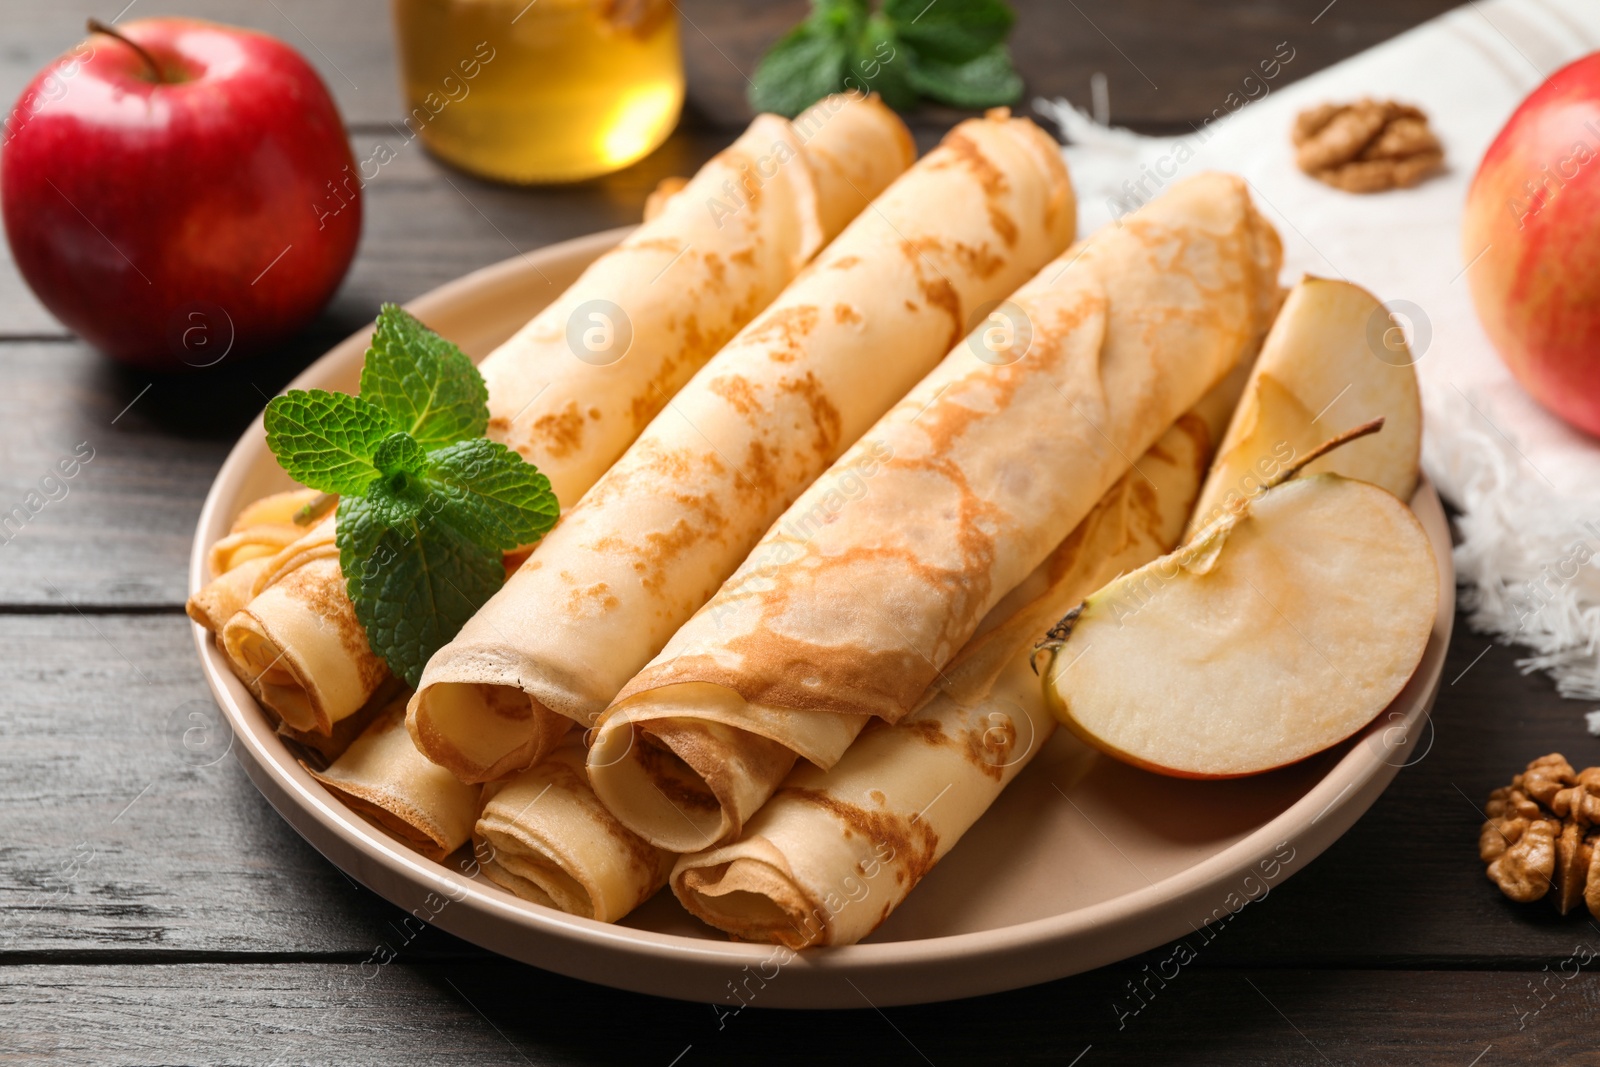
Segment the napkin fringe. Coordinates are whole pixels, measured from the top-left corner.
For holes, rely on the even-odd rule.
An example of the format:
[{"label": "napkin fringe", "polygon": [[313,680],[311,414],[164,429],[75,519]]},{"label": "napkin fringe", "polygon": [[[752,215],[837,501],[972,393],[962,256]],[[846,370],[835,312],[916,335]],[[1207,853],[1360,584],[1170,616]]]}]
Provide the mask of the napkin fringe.
[{"label": "napkin fringe", "polygon": [[1466,396],[1425,389],[1424,468],[1440,492],[1460,513],[1454,518],[1459,541],[1454,554],[1461,605],[1472,628],[1506,645],[1523,645],[1536,653],[1515,661],[1522,672],[1549,671],[1562,697],[1600,700],[1600,503],[1561,498],[1509,439],[1482,419]]}]

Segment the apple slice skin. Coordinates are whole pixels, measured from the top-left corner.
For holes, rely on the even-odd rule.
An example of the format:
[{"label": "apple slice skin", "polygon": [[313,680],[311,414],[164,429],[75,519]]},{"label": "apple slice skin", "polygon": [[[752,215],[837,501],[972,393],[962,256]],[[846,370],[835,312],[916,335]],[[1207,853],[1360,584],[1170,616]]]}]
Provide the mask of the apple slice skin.
[{"label": "apple slice skin", "polygon": [[1057,718],[1082,740],[1124,762],[1164,775],[1193,778],[1228,778],[1260,773],[1299,761],[1344,740],[1372,721],[1404,687],[1420,661],[1437,612],[1438,582],[1431,544],[1411,510],[1380,487],[1331,474],[1299,476],[1263,495],[1180,550],[1109,584],[1086,601],[1046,673],[1045,693]]}]

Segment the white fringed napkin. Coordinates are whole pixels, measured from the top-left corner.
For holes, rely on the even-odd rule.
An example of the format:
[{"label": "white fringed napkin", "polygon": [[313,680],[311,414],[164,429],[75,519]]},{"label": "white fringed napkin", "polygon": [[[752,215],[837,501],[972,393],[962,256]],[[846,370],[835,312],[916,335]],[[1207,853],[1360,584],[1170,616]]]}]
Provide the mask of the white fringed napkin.
[{"label": "white fringed napkin", "polygon": [[[1426,421],[1423,465],[1436,486],[1462,513],[1455,559],[1463,604],[1473,627],[1535,651],[1518,665],[1551,671],[1563,696],[1600,700],[1600,445],[1544,411],[1512,379],[1481,330],[1469,297],[1459,233],[1464,196],[1479,158],[1517,104],[1555,69],[1600,46],[1600,5],[1593,0],[1490,0],[1470,3],[1349,60],[1279,89],[1293,74],[1297,42],[1292,38],[1244,71],[1236,95],[1216,102],[1218,119],[1184,138],[1149,138],[1099,125],[1063,101],[1035,103],[1062,128],[1080,202],[1080,232],[1089,233],[1181,177],[1211,168],[1243,173],[1284,238],[1287,271],[1345,278],[1375,292],[1408,326],[1422,386]],[[1421,105],[1445,146],[1447,170],[1413,189],[1363,196],[1342,193],[1305,177],[1294,166],[1288,132],[1298,111],[1324,101],[1350,101],[1367,95]],[[1331,29],[1306,23],[1305,38]],[[1590,722],[1600,733],[1600,712]]]}]

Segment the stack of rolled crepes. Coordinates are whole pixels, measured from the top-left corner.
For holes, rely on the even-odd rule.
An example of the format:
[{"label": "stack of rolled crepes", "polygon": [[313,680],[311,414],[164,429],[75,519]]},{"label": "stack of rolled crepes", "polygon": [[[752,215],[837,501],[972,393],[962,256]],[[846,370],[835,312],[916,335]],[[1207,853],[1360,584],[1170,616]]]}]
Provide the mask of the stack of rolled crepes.
[{"label": "stack of rolled crepes", "polygon": [[544,540],[501,590],[426,666],[408,721],[420,750],[467,781],[487,781],[539,762],[573,721],[588,727],[683,623],[712,596],[791,501],[966,334],[973,312],[1004,297],[1069,243],[1075,224],[1074,201],[1057,146],[1031,122],[998,114],[962,123],[859,216],[778,299],[712,359]]},{"label": "stack of rolled crepes", "polygon": [[[1069,250],[1076,206],[1056,146],[1032,124],[1001,113],[964,123],[895,182],[689,380],[650,390],[659,403],[630,409],[649,424],[630,432],[504,587],[428,665],[399,730],[399,703],[384,701],[359,739],[318,777],[424,854],[446,855],[472,833],[485,874],[525,899],[614,922],[667,884],[691,912],[740,938],[801,945],[853,943],[874,929],[987,808],[1049,737],[1053,727],[1028,662],[1033,643],[1065,609],[1108,579],[1167,550],[1179,536],[1218,435],[1278,302],[1279,241],[1236,179],[1210,174],[1179,183],[1144,210]],[[497,422],[490,435],[580,470],[590,408],[544,408],[548,423]],[[330,521],[257,564],[256,600],[319,559],[333,538]],[[492,398],[569,389],[565,376],[489,375]],[[595,405],[594,427],[617,424],[623,408]],[[307,700],[303,713],[315,728],[338,722]],[[777,185],[771,178],[744,201],[747,211]],[[838,110],[865,126],[876,109]],[[327,626],[304,640],[338,645]],[[696,186],[669,195],[662,219]],[[813,159],[812,190],[828,186]]]},{"label": "stack of rolled crepes", "polygon": [[[914,149],[904,124],[874,97],[832,96],[818,103],[792,124],[776,116],[760,115],[741,138],[706,164],[691,181],[666,183],[649,204],[645,224],[588,268],[571,287],[479,366],[489,387],[490,437],[515,448],[548,475],[562,507],[571,506],[694,372],[790,282],[808,260],[913,161]],[[190,599],[190,615],[215,633],[233,669],[310,757],[326,767],[322,780],[403,840],[434,856],[464,843],[480,806],[479,787],[461,785],[417,754],[405,730],[394,731],[390,703],[396,684],[366,643],[339,571],[331,517],[308,529],[291,521],[317,494],[301,490],[250,505],[211,555],[214,580]],[[578,340],[596,312],[606,317],[616,347],[595,352]]]},{"label": "stack of rolled crepes", "polygon": [[789,510],[710,601],[622,691],[602,722],[588,762],[597,794],[623,823],[662,848],[689,853],[735,839],[800,757],[819,768],[833,767],[872,717],[896,724],[910,714],[999,599],[1025,579],[1140,455],[1261,342],[1278,302],[1279,242],[1238,179],[1209,173],[1177,184],[1153,203],[1042,269],[997,315],[1008,326],[986,345],[982,329],[960,345]]},{"label": "stack of rolled crepes", "polygon": [[941,673],[918,709],[895,726],[879,720],[868,727],[831,769],[801,763],[734,842],[679,858],[671,875],[672,891],[692,914],[741,940],[780,943],[790,948],[853,944],[880,925],[1048,742],[1056,726],[1031,663],[1036,642],[1055,621],[1107,581],[1168,551],[1178,540],[1245,379],[1232,375],[1137,460],[1039,567],[986,616],[982,630]]},{"label": "stack of rolled crepes", "polygon": [[[652,218],[587,268],[577,281],[479,366],[489,388],[490,436],[515,449],[547,475],[563,508],[570,507],[624,450],[662,405],[703,363],[783,289],[818,249],[909,165],[915,152],[903,123],[874,97],[837,96],[820,102],[793,124],[773,115],[760,115],[735,143],[706,164],[692,180],[655,206]],[[284,550],[272,564],[257,564],[249,598],[212,622],[222,633],[224,650],[266,705],[288,721],[325,731],[366,705],[388,672],[369,647],[343,587],[330,519],[309,531],[284,519],[269,531],[280,535],[267,554]],[[583,341],[594,314],[604,317],[615,347],[592,351]],[[248,549],[222,542],[215,554],[239,557]]]}]

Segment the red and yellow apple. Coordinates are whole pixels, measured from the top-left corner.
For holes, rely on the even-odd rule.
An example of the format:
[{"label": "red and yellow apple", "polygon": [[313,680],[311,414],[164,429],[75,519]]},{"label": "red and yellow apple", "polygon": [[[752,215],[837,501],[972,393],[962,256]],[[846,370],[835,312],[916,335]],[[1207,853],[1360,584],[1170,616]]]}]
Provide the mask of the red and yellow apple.
[{"label": "red and yellow apple", "polygon": [[344,127],[326,88],[305,59],[285,43],[264,34],[189,19],[153,18],[98,32],[44,69],[27,88],[8,117],[0,174],[5,229],[18,268],[41,302],[67,326],[119,361],[155,368],[210,364],[228,352],[244,355],[277,343],[313,318],[338,286],[354,254],[361,223],[359,184]]},{"label": "red and yellow apple", "polygon": [[1600,435],[1600,53],[1594,53],[1557,71],[1519,106],[1487,150],[1469,190],[1463,226],[1462,251],[1475,306],[1488,335],[1514,376],[1545,407],[1589,434]]}]

